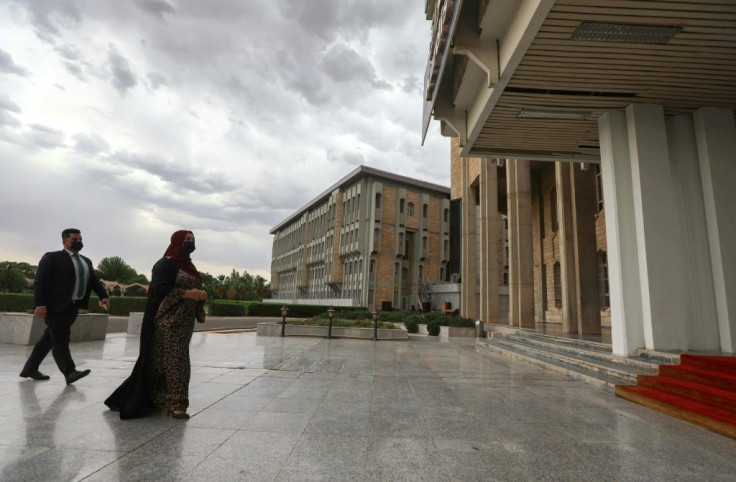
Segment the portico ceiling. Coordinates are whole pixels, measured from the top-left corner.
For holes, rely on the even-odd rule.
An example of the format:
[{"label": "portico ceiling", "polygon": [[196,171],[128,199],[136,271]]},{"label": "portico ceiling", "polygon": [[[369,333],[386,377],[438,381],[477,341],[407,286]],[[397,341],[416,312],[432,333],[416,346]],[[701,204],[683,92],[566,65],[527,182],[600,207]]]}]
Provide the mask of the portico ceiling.
[{"label": "portico ceiling", "polygon": [[[667,117],[690,112],[704,106],[736,107],[736,0],[687,1],[681,0],[557,0],[550,9],[512,73],[501,71],[497,88],[503,89],[501,95],[492,96],[484,112],[491,112],[475,126],[469,125],[463,154],[498,156],[505,153],[535,157],[594,159],[599,157],[597,120],[606,111],[624,108],[633,103],[663,104]],[[575,40],[574,35],[583,22],[648,26],[679,27],[674,36],[663,44],[610,41]],[[580,112],[583,119],[547,119],[518,117],[523,109]],[[483,37],[493,37],[493,32],[483,32]],[[493,14],[491,0],[488,14]]]}]

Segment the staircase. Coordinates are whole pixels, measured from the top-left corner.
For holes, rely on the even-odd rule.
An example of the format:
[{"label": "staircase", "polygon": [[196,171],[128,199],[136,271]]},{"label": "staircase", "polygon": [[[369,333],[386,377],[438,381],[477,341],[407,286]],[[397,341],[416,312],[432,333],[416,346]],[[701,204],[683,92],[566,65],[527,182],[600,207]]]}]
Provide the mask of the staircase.
[{"label": "staircase", "polygon": [[540,367],[561,373],[572,379],[583,381],[613,394],[617,385],[633,385],[637,383],[637,378],[642,375],[652,375],[657,373],[659,362],[677,363],[679,356],[675,355],[647,353],[640,358],[627,358],[613,355],[610,345],[589,341],[550,336],[529,330],[499,325],[486,325],[487,338],[477,340],[477,347],[491,350],[512,358],[526,361]]},{"label": "staircase", "polygon": [[736,439],[736,357],[699,356],[682,354],[680,365],[660,365],[658,375],[639,375],[637,386],[618,385],[615,389],[615,395],[641,405],[701,426],[717,433]]}]

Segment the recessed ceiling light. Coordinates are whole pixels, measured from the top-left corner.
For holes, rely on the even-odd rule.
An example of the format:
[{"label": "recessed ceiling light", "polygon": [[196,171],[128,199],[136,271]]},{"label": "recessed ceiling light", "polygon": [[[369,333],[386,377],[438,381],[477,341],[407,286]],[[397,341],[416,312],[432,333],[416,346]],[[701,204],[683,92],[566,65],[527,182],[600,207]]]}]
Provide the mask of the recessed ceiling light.
[{"label": "recessed ceiling light", "polygon": [[551,119],[576,120],[585,120],[592,113],[589,111],[555,110],[535,109],[524,108],[518,114],[519,118]]},{"label": "recessed ceiling light", "polygon": [[635,43],[664,44],[674,37],[683,28],[678,26],[661,26],[588,22],[582,22],[572,36],[573,40]]}]

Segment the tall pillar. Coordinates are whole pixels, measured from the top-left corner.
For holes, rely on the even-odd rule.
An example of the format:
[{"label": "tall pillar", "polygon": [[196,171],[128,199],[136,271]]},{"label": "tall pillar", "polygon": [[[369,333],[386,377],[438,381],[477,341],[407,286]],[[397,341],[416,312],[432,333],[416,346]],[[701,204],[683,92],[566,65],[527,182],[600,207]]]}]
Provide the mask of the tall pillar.
[{"label": "tall pillar", "polygon": [[517,204],[516,161],[507,158],[506,164],[507,200],[507,214],[509,257],[509,324],[512,326],[520,326],[519,319],[519,298],[520,294],[519,285],[518,225]]},{"label": "tall pillar", "polygon": [[469,168],[470,158],[463,158],[461,179],[462,191],[462,293],[461,316],[478,319],[477,278],[477,256],[476,206],[475,191],[470,184]]},{"label": "tall pillar", "polygon": [[530,164],[528,160],[516,160],[516,213],[517,217],[518,283],[519,294],[518,299],[518,306],[519,326],[534,328],[535,324],[534,315],[533,256],[531,184]]},{"label": "tall pillar", "polygon": [[733,211],[736,204],[736,190],[733,185],[736,180],[736,129],[733,109],[708,107],[699,109],[694,115],[695,128],[703,191],[712,270],[714,282],[716,306],[721,347],[722,351],[732,353],[736,351],[736,282],[736,218]]},{"label": "tall pillar", "polygon": [[634,199],[634,216],[637,234],[637,249],[642,300],[642,316],[646,347],[652,349],[675,350],[687,350],[687,339],[684,309],[686,254],[682,248],[680,222],[676,202],[662,105],[632,104],[626,110]]},{"label": "tall pillar", "polygon": [[681,229],[687,255],[685,260],[687,272],[684,278],[686,303],[685,312],[688,348],[692,350],[721,350],[714,286],[703,193],[693,119],[692,115],[682,115],[671,118],[666,122],[671,160],[671,167],[676,193],[676,212],[680,215]]},{"label": "tall pillar", "polygon": [[595,220],[594,216],[597,208],[595,171],[592,169],[582,170],[583,165],[571,164],[570,169],[571,174],[573,225],[574,252],[576,279],[576,313],[578,333],[587,334],[600,334],[601,330],[600,305],[600,295],[599,291]]},{"label": "tall pillar", "polygon": [[564,162],[555,162],[555,171],[557,198],[557,205],[559,232],[559,245],[561,276],[562,314],[562,330],[566,333],[578,333],[576,280],[574,234],[572,205],[571,168],[572,164]]},{"label": "tall pillar", "polygon": [[499,286],[498,245],[499,240],[498,225],[498,190],[497,167],[495,161],[487,160],[481,160],[480,180],[481,252],[480,260],[481,308],[480,319],[485,323],[499,323]]},{"label": "tall pillar", "polygon": [[633,189],[626,116],[623,111],[611,111],[603,114],[598,121],[599,131],[603,188],[606,211],[606,227],[609,273],[609,284],[611,308],[611,330],[613,354],[628,356],[635,355],[637,348],[643,347],[645,342],[641,310],[641,298],[638,257],[636,253],[637,242],[634,214]]}]

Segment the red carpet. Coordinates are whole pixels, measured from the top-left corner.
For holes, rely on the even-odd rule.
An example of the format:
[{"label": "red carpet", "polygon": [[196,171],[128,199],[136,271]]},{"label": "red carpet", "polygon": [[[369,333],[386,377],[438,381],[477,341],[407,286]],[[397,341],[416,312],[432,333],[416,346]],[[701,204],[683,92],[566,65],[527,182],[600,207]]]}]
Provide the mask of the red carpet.
[{"label": "red carpet", "polygon": [[616,395],[633,402],[698,425],[720,434],[736,439],[736,357],[699,356],[682,354],[680,365],[660,365],[658,375],[648,376],[642,375],[638,377],[638,385],[632,386],[616,385]]}]

